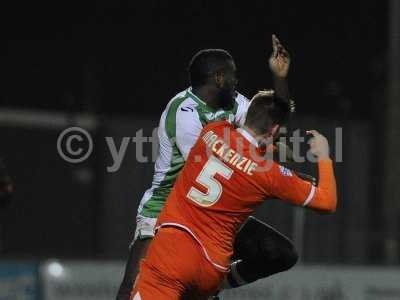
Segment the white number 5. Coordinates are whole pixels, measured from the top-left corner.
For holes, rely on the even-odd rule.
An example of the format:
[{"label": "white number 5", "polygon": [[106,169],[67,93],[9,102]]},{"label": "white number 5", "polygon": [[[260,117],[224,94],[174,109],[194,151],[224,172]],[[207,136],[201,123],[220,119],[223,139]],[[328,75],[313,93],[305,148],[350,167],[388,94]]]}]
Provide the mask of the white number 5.
[{"label": "white number 5", "polygon": [[203,193],[194,187],[191,187],[187,195],[188,198],[202,206],[210,206],[214,204],[218,201],[221,196],[222,192],[222,186],[220,182],[213,177],[218,174],[229,180],[232,175],[233,170],[229,168],[222,162],[215,157],[211,156],[196,179],[196,181],[202,185],[207,188],[207,193]]}]

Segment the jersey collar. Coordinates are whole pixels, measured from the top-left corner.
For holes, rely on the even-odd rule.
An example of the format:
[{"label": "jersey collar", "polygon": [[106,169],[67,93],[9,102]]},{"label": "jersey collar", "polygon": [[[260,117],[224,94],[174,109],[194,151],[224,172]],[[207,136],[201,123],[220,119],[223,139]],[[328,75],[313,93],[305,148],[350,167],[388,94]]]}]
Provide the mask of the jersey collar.
[{"label": "jersey collar", "polygon": [[258,147],[258,143],[256,139],[245,129],[241,127],[236,129],[238,130],[237,131],[242,135],[252,144],[257,147]]},{"label": "jersey collar", "polygon": [[[224,113],[218,113],[220,112],[224,112],[228,114],[229,114],[227,118],[231,119],[230,114],[231,114],[235,115],[238,109],[238,103],[235,98],[235,102],[233,108],[228,110],[225,110],[221,108],[217,109],[211,107],[205,102],[195,95],[192,90],[192,87],[189,87],[186,91],[186,97],[189,97],[193,99],[199,106],[201,110],[205,113],[220,114],[222,115]],[[208,119],[209,122],[212,119]]]},{"label": "jersey collar", "polygon": [[205,102],[195,95],[192,90],[192,87],[189,87],[187,90],[187,94],[196,102],[207,111],[213,112],[213,113],[218,111],[221,109],[216,109],[211,107]]}]

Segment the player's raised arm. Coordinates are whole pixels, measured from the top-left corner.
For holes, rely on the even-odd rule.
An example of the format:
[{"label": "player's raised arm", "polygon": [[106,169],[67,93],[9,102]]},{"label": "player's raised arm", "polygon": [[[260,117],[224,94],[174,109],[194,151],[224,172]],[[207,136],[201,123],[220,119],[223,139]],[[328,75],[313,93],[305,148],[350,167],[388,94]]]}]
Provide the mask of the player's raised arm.
[{"label": "player's raised arm", "polygon": [[310,151],[318,158],[319,174],[319,183],[316,189],[315,196],[307,203],[308,207],[315,209],[325,211],[332,212],[336,211],[337,201],[336,180],[335,179],[333,167],[333,163],[329,156],[329,145],[327,139],[321,134],[315,130],[311,130],[306,132],[313,136],[309,143],[310,145]]},{"label": "player's raised arm", "polygon": [[290,103],[291,111],[295,111],[295,105],[294,101],[290,99],[289,88],[288,89],[287,78],[288,74],[290,65],[290,56],[288,52],[278,39],[276,35],[272,34],[272,49],[273,51],[269,59],[269,67],[272,72],[275,92],[282,98]]},{"label": "player's raised arm", "polygon": [[310,141],[310,151],[318,158],[319,172],[319,184],[315,186],[308,182],[300,178],[293,172],[275,163],[269,175],[270,181],[270,194],[283,200],[297,205],[301,205],[318,211],[331,213],[335,212],[337,204],[336,182],[334,174],[333,165],[332,161],[329,157],[329,146],[326,138],[315,130],[311,130],[306,133],[313,135]]}]

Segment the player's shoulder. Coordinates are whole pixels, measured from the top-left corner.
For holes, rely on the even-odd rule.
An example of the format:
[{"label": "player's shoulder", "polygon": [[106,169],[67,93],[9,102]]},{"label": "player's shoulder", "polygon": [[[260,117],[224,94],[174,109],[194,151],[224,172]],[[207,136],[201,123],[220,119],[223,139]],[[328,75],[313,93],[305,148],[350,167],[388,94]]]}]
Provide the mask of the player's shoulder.
[{"label": "player's shoulder", "polygon": [[219,132],[223,132],[225,128],[226,129],[235,130],[235,129],[234,125],[230,122],[226,120],[221,120],[223,121],[217,121],[210,123],[205,126],[203,130],[204,132],[208,131],[212,131],[216,133]]},{"label": "player's shoulder", "polygon": [[177,94],[173,97],[171,99],[168,104],[168,106],[173,106],[178,107],[182,106],[195,107],[196,103],[191,97],[189,91],[189,89],[185,89]]},{"label": "player's shoulder", "polygon": [[190,118],[198,115],[197,108],[197,102],[192,98],[188,87],[188,89],[185,90],[175,95],[169,102],[166,110],[175,114],[179,114],[181,117],[186,118]]},{"label": "player's shoulder", "polygon": [[265,158],[257,162],[258,164],[257,173],[262,174],[272,181],[274,181],[282,177],[295,177],[295,175],[294,171],[275,161],[271,158]]},{"label": "player's shoulder", "polygon": [[179,118],[188,119],[192,118],[198,115],[196,108],[196,104],[193,100],[188,93],[188,89],[180,92],[170,99],[163,113],[166,117],[171,119],[175,120],[179,117]]}]

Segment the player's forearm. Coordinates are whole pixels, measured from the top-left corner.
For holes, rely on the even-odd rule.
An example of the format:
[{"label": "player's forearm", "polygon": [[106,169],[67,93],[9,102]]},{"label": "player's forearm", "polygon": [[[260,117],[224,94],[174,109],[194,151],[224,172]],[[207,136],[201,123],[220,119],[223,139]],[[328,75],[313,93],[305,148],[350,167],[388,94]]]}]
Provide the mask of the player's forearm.
[{"label": "player's forearm", "polygon": [[279,96],[283,99],[289,102],[290,96],[288,84],[287,79],[282,77],[274,76],[273,77],[274,89],[278,96]]},{"label": "player's forearm", "polygon": [[308,206],[313,209],[325,212],[329,212],[332,213],[336,211],[337,203],[337,199],[336,182],[334,174],[333,165],[332,160],[328,159],[323,159],[318,162],[319,168],[319,183],[316,189],[314,198]]}]

